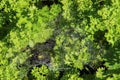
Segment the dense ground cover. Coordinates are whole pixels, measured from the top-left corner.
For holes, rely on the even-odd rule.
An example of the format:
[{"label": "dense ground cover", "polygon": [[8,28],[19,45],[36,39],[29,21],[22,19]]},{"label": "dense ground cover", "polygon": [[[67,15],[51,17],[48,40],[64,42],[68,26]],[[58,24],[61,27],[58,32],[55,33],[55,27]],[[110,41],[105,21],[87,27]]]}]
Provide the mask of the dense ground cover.
[{"label": "dense ground cover", "polygon": [[118,0],[0,0],[0,7],[0,80],[58,80],[120,80],[120,46],[119,48],[120,42],[120,1]]}]

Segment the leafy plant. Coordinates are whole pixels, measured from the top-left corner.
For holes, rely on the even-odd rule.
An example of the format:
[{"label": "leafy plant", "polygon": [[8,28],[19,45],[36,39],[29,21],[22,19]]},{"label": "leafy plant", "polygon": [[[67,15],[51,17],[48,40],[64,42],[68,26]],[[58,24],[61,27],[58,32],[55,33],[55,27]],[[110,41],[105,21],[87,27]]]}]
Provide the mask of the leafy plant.
[{"label": "leafy plant", "polygon": [[[119,46],[120,42],[119,38],[120,38],[120,26],[119,22],[120,2],[119,0],[56,0],[50,1],[32,0],[34,1],[29,0],[23,1],[25,0],[1,0],[0,3],[0,43],[0,80],[20,80],[24,79],[27,80],[31,79],[44,80],[55,80],[59,79],[64,80],[74,80],[72,79],[81,80],[119,80],[120,72],[119,68],[120,64],[120,54],[119,56],[120,51]],[[44,58],[48,58],[49,56],[49,61],[45,64]],[[36,65],[31,63],[31,62],[35,63],[36,60],[39,63]],[[54,43],[50,40],[51,38],[54,42]],[[44,62],[39,62],[42,60]]]}]

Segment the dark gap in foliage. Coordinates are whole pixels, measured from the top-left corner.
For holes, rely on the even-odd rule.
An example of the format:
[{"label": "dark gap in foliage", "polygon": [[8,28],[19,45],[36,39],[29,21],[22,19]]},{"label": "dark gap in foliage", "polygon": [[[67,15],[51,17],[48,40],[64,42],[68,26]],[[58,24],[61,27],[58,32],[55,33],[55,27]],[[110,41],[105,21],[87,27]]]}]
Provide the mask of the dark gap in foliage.
[{"label": "dark gap in foliage", "polygon": [[[104,68],[106,72],[107,69],[108,71],[108,67],[107,67],[103,64],[105,64],[105,61],[102,61],[102,62],[97,65],[99,66],[96,66],[84,65],[82,70],[78,70],[80,71],[80,75],[79,76],[85,75],[88,74],[92,74],[96,73],[97,69],[100,68]],[[95,63],[95,65],[96,65],[96,64]]]},{"label": "dark gap in foliage", "polygon": [[[0,40],[4,39],[7,35],[8,33],[9,35],[9,33],[13,28],[14,27],[16,26],[9,21],[10,20],[5,20],[4,23],[0,29]],[[10,27],[10,25],[11,25],[11,26]]]},{"label": "dark gap in foliage", "polygon": [[31,72],[33,68],[34,67],[30,68],[28,72],[27,73],[28,80],[34,80],[35,78],[31,73]]},{"label": "dark gap in foliage", "polygon": [[5,19],[2,24],[2,27],[0,29],[0,40],[1,40],[6,36],[9,31],[10,31],[11,27],[7,25],[10,25],[10,21],[6,19]]},{"label": "dark gap in foliage", "polygon": [[100,1],[99,4],[101,6],[103,6],[105,3],[105,1]]},{"label": "dark gap in foliage", "polygon": [[[119,54],[120,50],[120,47],[118,46],[113,46],[115,47],[110,47],[108,51],[107,51],[105,55],[105,59],[108,60],[105,62],[107,62],[111,65],[117,64],[120,63],[120,57],[119,59],[120,53]],[[119,43],[118,45],[120,45]]]},{"label": "dark gap in foliage", "polygon": [[13,16],[16,15],[16,12],[11,10],[9,13],[4,12],[4,8],[1,10],[0,11],[3,11],[1,13],[5,15],[1,15],[0,16],[3,16],[1,18],[2,20],[0,30],[0,40],[3,40],[7,35],[7,33],[8,35],[10,31],[16,26],[16,21],[18,21],[14,19]]},{"label": "dark gap in foliage", "polygon": [[54,4],[62,4],[58,1],[60,0],[40,0],[36,2],[35,5],[36,7],[40,9],[45,6],[48,6],[49,7]]},{"label": "dark gap in foliage", "polygon": [[59,71],[59,73],[58,80],[62,80],[60,79],[64,76],[64,72],[66,71]]},{"label": "dark gap in foliage", "polygon": [[98,10],[104,7],[105,5],[110,6],[111,6],[112,3],[111,0],[92,0],[93,4],[93,7],[97,9],[95,10]]},{"label": "dark gap in foliage", "polygon": [[99,30],[95,32],[94,35],[94,42],[95,42],[103,46],[107,49],[111,46],[110,45],[108,41],[107,41],[105,37],[105,33],[109,32],[107,31],[109,30],[105,30],[101,31],[103,30]]},{"label": "dark gap in foliage", "polygon": [[94,37],[94,42],[97,42],[98,43],[102,41],[102,42],[106,40],[106,38],[104,36],[107,31],[108,30],[102,31],[103,30],[99,30],[95,32]]},{"label": "dark gap in foliage", "polygon": [[97,3],[97,4],[99,8],[101,8],[105,5],[105,1],[103,0],[102,0]]},{"label": "dark gap in foliage", "polygon": [[5,7],[4,9],[4,7],[0,9],[0,12],[4,12]]},{"label": "dark gap in foliage", "polygon": [[43,0],[42,2],[43,6],[46,6],[46,4],[49,8],[52,4],[56,3],[54,4],[58,4],[58,0]]},{"label": "dark gap in foliage", "polygon": [[88,65],[84,65],[82,70],[78,70],[80,71],[80,76],[87,74],[91,74],[95,73],[96,70],[92,67]]}]

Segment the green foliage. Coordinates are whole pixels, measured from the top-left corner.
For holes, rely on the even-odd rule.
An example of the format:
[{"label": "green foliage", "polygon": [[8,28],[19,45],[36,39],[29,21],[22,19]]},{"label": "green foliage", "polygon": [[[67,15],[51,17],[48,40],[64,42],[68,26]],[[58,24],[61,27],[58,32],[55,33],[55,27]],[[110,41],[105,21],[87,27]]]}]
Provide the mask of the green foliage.
[{"label": "green foliage", "polygon": [[[119,24],[120,18],[120,0],[59,0],[57,4],[54,0],[49,3],[51,4],[46,4],[45,1],[37,0],[32,0],[34,1],[28,0],[0,0],[0,7],[0,80],[20,80],[24,79],[29,80],[31,75],[32,79],[41,80],[55,80],[59,79],[64,80],[74,80],[72,79],[79,80],[119,80],[120,76],[120,60],[119,62],[120,56],[120,47],[119,49],[120,41],[120,22]],[[49,65],[42,64],[38,65],[32,65],[30,62],[32,56],[36,58],[42,58],[38,54],[45,53],[49,53],[50,60]],[[50,45],[46,45],[46,41],[50,38],[54,39],[56,42],[54,49],[49,48]],[[37,49],[34,47],[37,43],[45,45],[47,47],[40,52],[37,52]],[[31,49],[25,49],[28,45]],[[43,48],[38,46],[38,49]],[[88,67],[84,67],[87,65]]]},{"label": "green foliage", "polygon": [[[60,35],[56,37],[56,45],[55,49],[59,55],[61,52],[62,59],[65,59],[62,61],[62,65],[65,65],[77,68],[82,70],[83,69],[83,65],[87,63],[91,65],[95,68],[99,67],[100,65],[99,61],[104,61],[102,60],[110,61],[108,62],[110,65],[106,67],[112,67],[115,65],[112,63],[117,62],[115,63],[119,64],[119,58],[115,57],[111,59],[109,59],[113,56],[119,56],[116,52],[117,50],[112,51],[114,48],[118,49],[119,39],[119,23],[117,23],[119,18],[119,13],[115,12],[117,11],[119,12],[118,4],[119,2],[114,1],[110,1],[108,2],[104,0],[98,0],[100,1],[92,0],[91,1],[85,0],[73,0],[75,1],[67,0],[62,0],[63,8],[63,14],[62,12],[64,23],[61,20],[60,26],[62,23],[62,27],[63,27]],[[100,79],[102,80],[107,78],[109,73],[105,73],[105,69],[104,71],[102,71],[98,69],[98,70],[96,74],[96,78],[94,75],[92,79]],[[115,70],[120,70],[116,68],[117,69],[112,71],[113,74]],[[114,58],[117,61],[113,61]],[[117,19],[115,18],[118,17]],[[114,7],[113,5],[114,3]]]},{"label": "green foliage", "polygon": [[41,65],[43,66],[39,68],[40,67],[33,67],[32,72],[31,72],[36,79],[37,80],[41,80],[39,79],[43,80],[47,80],[47,77],[43,76],[47,74],[48,74],[48,70],[46,66],[45,65]]},{"label": "green foliage", "polygon": [[83,80],[83,78],[80,78],[79,75],[79,71],[75,69],[71,69],[70,71],[65,72],[63,78],[62,76],[61,80],[67,80],[65,79],[70,80],[74,80],[72,79],[79,80]]},{"label": "green foliage", "polygon": [[[30,55],[29,52],[22,52],[20,51],[28,45],[29,45],[32,47],[38,42],[43,42],[51,36],[53,32],[54,28],[50,23],[52,22],[57,15],[59,13],[60,9],[59,5],[55,5],[55,4],[51,6],[51,9],[50,9],[46,6],[41,9],[39,9],[30,1],[32,0],[23,1],[25,0],[13,0],[15,1],[9,0],[3,0],[1,1],[0,2],[0,10],[1,10],[0,17],[0,32],[1,30],[0,38],[1,42],[0,40],[0,60],[0,71],[1,69],[0,78],[2,80],[16,80],[22,79],[26,76],[29,69],[29,67],[20,66],[29,58]],[[2,32],[4,31],[8,31],[6,33]],[[36,0],[32,1],[34,2]]]}]

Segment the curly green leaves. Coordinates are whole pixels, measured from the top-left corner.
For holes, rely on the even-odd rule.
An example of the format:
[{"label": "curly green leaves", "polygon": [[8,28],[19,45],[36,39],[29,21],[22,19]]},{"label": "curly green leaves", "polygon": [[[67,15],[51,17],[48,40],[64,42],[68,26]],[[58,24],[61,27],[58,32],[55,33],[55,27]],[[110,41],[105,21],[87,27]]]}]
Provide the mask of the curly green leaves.
[{"label": "curly green leaves", "polygon": [[41,80],[46,80],[48,77],[47,78],[48,74],[49,71],[45,65],[41,65],[43,66],[39,68],[40,67],[33,67],[32,72],[31,72],[33,76],[34,76],[36,80],[43,79]]}]

